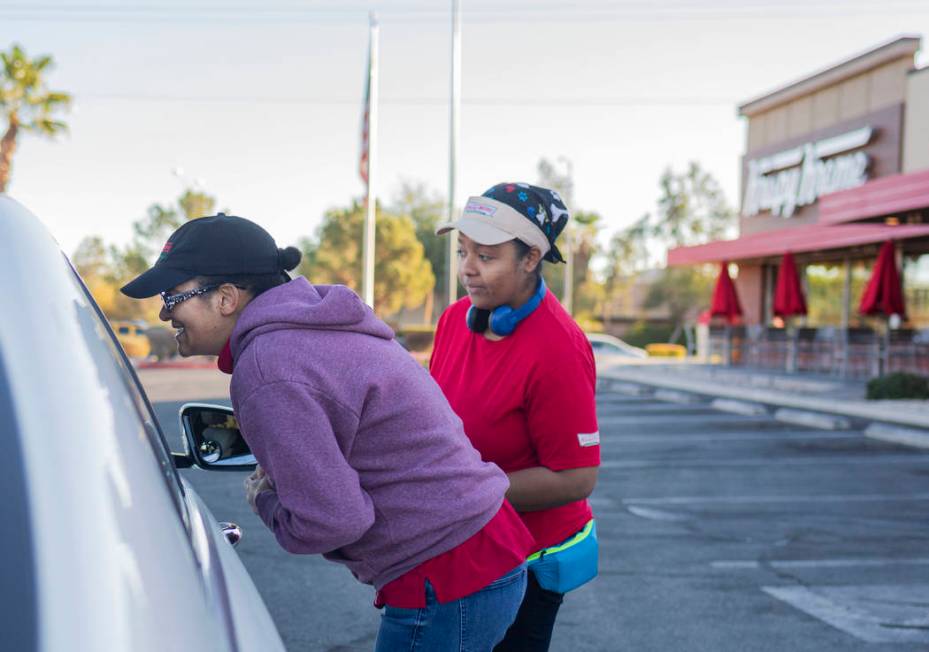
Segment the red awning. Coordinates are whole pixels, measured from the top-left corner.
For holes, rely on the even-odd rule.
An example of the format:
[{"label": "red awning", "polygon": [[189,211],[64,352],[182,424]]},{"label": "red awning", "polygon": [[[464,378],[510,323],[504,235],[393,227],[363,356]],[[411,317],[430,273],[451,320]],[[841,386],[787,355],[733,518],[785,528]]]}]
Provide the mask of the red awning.
[{"label": "red awning", "polygon": [[858,187],[826,195],[819,200],[819,214],[818,223],[823,224],[835,224],[891,215],[929,208],[929,169],[919,172],[882,177]]},{"label": "red awning", "polygon": [[791,252],[785,252],[777,276],[777,282],[774,297],[773,308],[774,314],[783,317],[807,314],[807,307],[796,266]]},{"label": "red awning", "polygon": [[710,311],[711,316],[721,316],[726,318],[729,323],[734,323],[742,314],[742,309],[734,285],[728,272],[728,262],[721,262],[720,272],[714,289]]},{"label": "red awning", "polygon": [[833,225],[813,224],[751,234],[733,240],[712,242],[707,244],[671,249],[668,253],[668,265],[673,266],[715,262],[726,260],[733,261],[779,256],[788,251],[799,253],[837,249],[881,242],[888,240],[899,240],[929,236],[929,224],[904,224],[893,226],[877,223],[857,223]]},{"label": "red awning", "polygon": [[863,294],[859,308],[861,314],[877,314],[905,316],[905,307],[900,280],[895,257],[895,250],[893,242],[887,241],[882,246],[867,286]]}]

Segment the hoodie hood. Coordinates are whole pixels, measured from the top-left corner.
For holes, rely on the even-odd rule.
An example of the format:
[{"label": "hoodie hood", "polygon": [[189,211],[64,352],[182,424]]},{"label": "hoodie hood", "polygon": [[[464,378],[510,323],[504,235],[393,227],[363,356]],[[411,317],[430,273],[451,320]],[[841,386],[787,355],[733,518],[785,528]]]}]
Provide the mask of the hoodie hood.
[{"label": "hoodie hood", "polygon": [[269,332],[288,329],[303,329],[329,331],[348,331],[388,340],[393,339],[394,333],[350,288],[340,285],[312,285],[304,278],[300,277],[261,294],[248,304],[240,316],[232,334],[230,346],[234,359],[258,335]]}]

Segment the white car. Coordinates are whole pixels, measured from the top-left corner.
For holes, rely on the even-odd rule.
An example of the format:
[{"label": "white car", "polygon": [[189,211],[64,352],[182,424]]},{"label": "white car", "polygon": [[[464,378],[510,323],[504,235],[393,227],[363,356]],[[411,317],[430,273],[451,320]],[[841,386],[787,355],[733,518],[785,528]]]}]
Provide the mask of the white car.
[{"label": "white car", "polygon": [[630,360],[643,359],[648,357],[647,353],[644,349],[630,345],[618,338],[606,334],[592,333],[587,333],[587,337],[591,344],[595,358],[598,362],[605,361],[615,361],[623,359]]},{"label": "white car", "polygon": [[11,198],[0,194],[0,300],[0,493],[0,572],[2,649],[20,652],[202,652],[276,652],[285,650],[272,619],[232,545],[241,534],[235,525],[218,523],[191,486],[180,478],[176,468],[196,464],[210,468],[199,455],[171,453],[141,385],[100,310],[58,245],[36,218]]}]

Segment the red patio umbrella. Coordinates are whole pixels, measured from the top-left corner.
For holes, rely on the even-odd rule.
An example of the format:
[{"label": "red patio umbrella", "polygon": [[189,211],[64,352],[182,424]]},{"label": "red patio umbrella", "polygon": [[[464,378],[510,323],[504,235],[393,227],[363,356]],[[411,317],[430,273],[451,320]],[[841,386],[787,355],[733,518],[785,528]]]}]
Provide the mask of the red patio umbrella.
[{"label": "red patio umbrella", "polygon": [[867,315],[880,314],[905,316],[905,306],[900,279],[896,264],[894,244],[889,240],[882,245],[876,262],[867,286],[862,296],[859,308],[859,313]]},{"label": "red patio umbrella", "polygon": [[728,268],[728,262],[724,261],[721,265],[720,273],[714,289],[710,311],[712,316],[721,316],[726,318],[729,323],[734,323],[742,314],[742,309],[736,291],[735,287],[729,275]]},{"label": "red patio umbrella", "polygon": [[807,307],[799,277],[792,254],[788,251],[784,254],[777,277],[773,308],[775,315],[786,317],[807,314]]}]

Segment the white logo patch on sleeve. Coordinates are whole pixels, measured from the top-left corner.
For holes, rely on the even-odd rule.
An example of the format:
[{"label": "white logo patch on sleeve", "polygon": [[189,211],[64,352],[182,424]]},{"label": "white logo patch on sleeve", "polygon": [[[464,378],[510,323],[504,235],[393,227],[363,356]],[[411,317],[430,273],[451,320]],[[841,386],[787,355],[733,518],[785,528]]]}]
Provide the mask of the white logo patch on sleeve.
[{"label": "white logo patch on sleeve", "polygon": [[600,445],[600,435],[599,431],[592,433],[580,433],[577,435],[579,443],[581,447],[588,447]]}]

